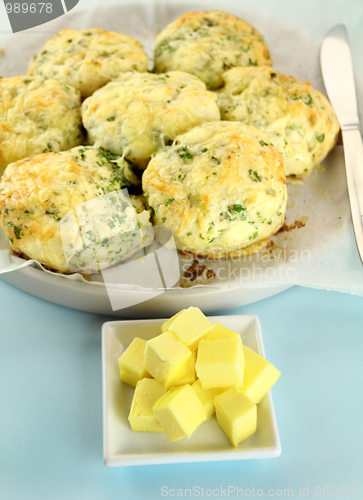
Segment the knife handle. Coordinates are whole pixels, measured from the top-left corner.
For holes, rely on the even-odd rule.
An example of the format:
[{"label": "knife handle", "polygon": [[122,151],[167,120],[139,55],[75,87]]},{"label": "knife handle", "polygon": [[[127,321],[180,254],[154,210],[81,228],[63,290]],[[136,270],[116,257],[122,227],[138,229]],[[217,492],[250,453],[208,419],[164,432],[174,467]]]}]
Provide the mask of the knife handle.
[{"label": "knife handle", "polygon": [[355,235],[359,253],[363,264],[363,176],[363,145],[361,133],[359,128],[351,128],[349,129],[343,129],[342,132],[348,189],[350,200],[351,212]]}]

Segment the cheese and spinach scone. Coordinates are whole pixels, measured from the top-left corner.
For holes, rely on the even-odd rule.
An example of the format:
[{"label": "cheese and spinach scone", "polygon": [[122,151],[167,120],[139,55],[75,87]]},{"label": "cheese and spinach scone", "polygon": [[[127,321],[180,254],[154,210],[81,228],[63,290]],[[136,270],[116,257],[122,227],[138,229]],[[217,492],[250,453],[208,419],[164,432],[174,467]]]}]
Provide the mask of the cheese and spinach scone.
[{"label": "cheese and spinach scone", "polygon": [[31,60],[29,66],[28,75],[38,75],[63,81],[73,86],[81,92],[82,97],[87,97],[113,79],[118,77],[120,73],[131,71],[146,71],[148,66],[148,58],[139,42],[131,37],[116,32],[108,31],[98,28],[86,30],[65,29],[51,38]]},{"label": "cheese and spinach scone", "polygon": [[216,10],[217,11],[187,13],[173,21],[158,35],[154,44],[155,56],[154,72],[161,73],[173,70],[184,70],[197,76],[206,84],[208,89],[215,90],[223,85],[222,73],[228,69],[237,66],[255,66],[272,64],[271,56],[263,36],[247,22],[235,16]]},{"label": "cheese and spinach scone", "polygon": [[[133,185],[134,175],[126,161],[98,148],[79,146],[66,152],[41,154],[30,159],[26,158],[8,166],[0,182],[0,225],[9,240],[13,251],[25,257],[36,260],[48,268],[62,273],[91,271],[107,268],[131,256],[145,244],[151,244],[149,212],[141,209],[135,210],[129,198],[122,188]],[[147,226],[145,232],[140,230],[141,226]]]},{"label": "cheese and spinach scone", "polygon": [[228,122],[219,121],[204,124],[178,137],[173,145],[153,157],[143,174],[142,181],[145,196],[152,211],[155,224],[166,227],[172,231],[178,249],[200,255],[218,258],[257,252],[267,244],[269,236],[273,235],[283,225],[287,199],[286,182],[282,157],[275,147],[269,144],[264,134],[257,129],[237,122]]},{"label": "cheese and spinach scone", "polygon": [[178,71],[159,75],[148,73],[127,73],[122,75],[115,81],[111,82],[83,102],[82,107],[82,114],[84,126],[88,133],[88,139],[90,143],[108,150],[115,154],[123,155],[129,161],[141,168],[145,168],[150,158],[158,149],[162,148],[177,136],[202,123],[221,119],[215,92],[206,91],[205,85],[201,80],[190,74]]},{"label": "cheese and spinach scone", "polygon": [[0,178],[7,165],[25,157],[30,157],[48,151],[60,151],[69,149],[81,143],[83,137],[80,105],[81,105],[79,92],[72,87],[51,79],[47,80],[39,76],[32,77],[26,76],[16,76],[18,77],[4,78],[0,79]]},{"label": "cheese and spinach scone", "polygon": [[231,69],[223,74],[224,84],[223,88],[218,91],[218,100],[223,120],[236,120],[256,127],[263,131],[270,142],[279,150],[283,157],[286,175],[304,176],[323,160],[335,145],[339,129],[339,125],[333,109],[326,97],[312,87],[310,83],[300,81],[288,75],[280,73],[267,66],[255,68],[240,67]]}]

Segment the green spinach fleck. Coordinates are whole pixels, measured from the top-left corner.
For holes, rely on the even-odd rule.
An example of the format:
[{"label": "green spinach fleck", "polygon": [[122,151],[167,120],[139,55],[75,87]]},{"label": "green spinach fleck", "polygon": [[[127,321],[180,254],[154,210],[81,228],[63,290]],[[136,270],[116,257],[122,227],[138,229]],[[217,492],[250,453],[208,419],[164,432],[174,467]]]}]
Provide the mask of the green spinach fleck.
[{"label": "green spinach fleck", "polygon": [[261,176],[255,171],[251,169],[249,169],[249,177],[250,177],[252,181],[257,182],[261,182],[262,180],[262,176]]},{"label": "green spinach fleck", "polygon": [[180,158],[184,160],[182,161],[185,161],[193,158],[194,156],[189,150],[187,146],[184,147],[184,148],[178,151]]}]

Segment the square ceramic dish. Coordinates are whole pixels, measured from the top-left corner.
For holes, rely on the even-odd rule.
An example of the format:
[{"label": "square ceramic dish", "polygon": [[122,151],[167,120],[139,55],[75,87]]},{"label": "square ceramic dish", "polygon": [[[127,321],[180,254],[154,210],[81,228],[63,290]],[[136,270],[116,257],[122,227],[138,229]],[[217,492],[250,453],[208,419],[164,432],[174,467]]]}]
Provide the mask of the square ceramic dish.
[{"label": "square ceramic dish", "polygon": [[[174,442],[170,441],[164,433],[135,433],[131,431],[128,419],[134,388],[121,381],[119,375],[118,359],[131,342],[137,336],[146,340],[161,334],[161,325],[166,319],[118,321],[104,323],[102,330],[103,415],[103,445],[104,461],[107,466],[124,466],[154,464],[270,458],[280,456],[281,448],[272,400],[270,391],[258,406],[257,430],[255,434],[234,449],[219,426],[214,417],[200,426],[190,438]],[[211,322],[218,322],[241,335],[243,343],[265,357],[260,322],[256,316],[248,315],[236,315],[232,316],[209,316]]]}]

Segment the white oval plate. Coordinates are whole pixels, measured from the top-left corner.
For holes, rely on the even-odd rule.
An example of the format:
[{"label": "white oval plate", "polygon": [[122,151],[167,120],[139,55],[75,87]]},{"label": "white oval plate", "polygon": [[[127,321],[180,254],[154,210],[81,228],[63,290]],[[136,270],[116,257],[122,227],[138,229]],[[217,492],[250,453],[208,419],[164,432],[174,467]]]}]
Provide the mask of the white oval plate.
[{"label": "white oval plate", "polygon": [[[164,317],[191,305],[199,307],[208,313],[245,305],[264,299],[287,289],[293,285],[282,285],[259,288],[249,288],[240,284],[240,280],[231,279],[223,288],[211,285],[199,288],[193,287],[186,289],[172,289],[156,297],[149,298],[146,292],[142,298],[144,300],[133,306],[113,311],[105,287],[65,279],[54,274],[48,274],[32,266],[1,275],[4,280],[29,293],[57,304],[89,312],[124,317]],[[155,37],[150,27],[151,12],[155,10],[158,24],[165,25],[189,7],[182,2],[167,2],[166,7],[150,2],[143,1],[138,4],[122,4],[93,6],[86,11],[78,11],[65,17],[59,18],[41,27],[1,38],[1,47],[5,50],[0,62],[1,74],[8,76],[24,73],[28,60],[52,34],[65,27],[78,28],[94,25],[94,20],[105,29],[113,29],[134,36],[144,43],[146,50],[151,54],[151,46]],[[311,80],[317,88],[323,88],[318,66],[311,62],[310,52],[317,42],[309,39],[301,33],[279,24],[271,23],[269,18],[252,12],[245,12],[237,1],[230,1],[228,7],[258,27],[262,32],[267,34],[275,60],[280,70],[290,72],[298,77]],[[294,58],[286,57],[286,52],[279,41],[283,40],[291,40],[300,47],[299,56]],[[121,292],[121,301],[129,299],[131,295],[144,292]],[[125,18],[129,19],[127,23],[120,21]],[[127,12],[128,16],[120,14]]]},{"label": "white oval plate", "polygon": [[[105,286],[97,286],[81,282],[66,280],[60,276],[54,275],[32,267],[26,267],[19,270],[1,275],[2,279],[26,292],[48,301],[71,308],[94,313],[123,317],[142,318],[163,317],[172,315],[181,309],[191,306],[199,307],[206,313],[232,308],[249,304],[274,295],[290,288],[290,286],[283,286],[255,289],[239,287],[219,288],[209,286],[185,289],[172,289],[148,300],[146,292],[143,298],[146,300],[131,307],[113,311]],[[119,293],[127,300],[130,294],[140,294],[136,291],[124,291]]]}]

